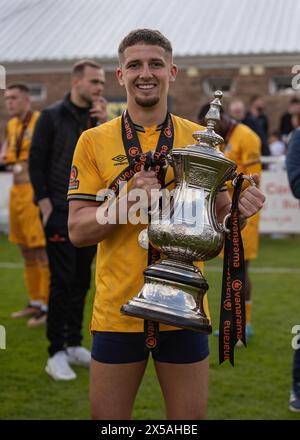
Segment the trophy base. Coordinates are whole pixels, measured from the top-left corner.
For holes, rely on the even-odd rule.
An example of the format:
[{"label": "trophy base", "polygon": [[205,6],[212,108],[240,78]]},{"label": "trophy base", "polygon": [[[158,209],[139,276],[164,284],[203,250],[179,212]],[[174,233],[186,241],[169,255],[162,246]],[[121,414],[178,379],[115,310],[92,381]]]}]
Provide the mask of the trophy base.
[{"label": "trophy base", "polygon": [[208,288],[208,284],[199,270],[191,264],[181,263],[168,260],[149,266],[144,272],[145,283],[140,293],[121,308],[121,313],[131,316],[153,321],[157,321],[171,326],[183,328],[207,334],[212,333],[212,328],[203,308],[203,298]]},{"label": "trophy base", "polygon": [[203,317],[191,317],[189,316],[185,317],[175,313],[179,311],[174,311],[174,315],[170,309],[163,311],[161,306],[155,310],[153,304],[142,303],[133,300],[122,306],[121,310],[123,314],[143,319],[159,322],[168,325],[172,326],[191,330],[199,332],[206,334],[212,334],[212,328],[210,324],[208,319]]}]

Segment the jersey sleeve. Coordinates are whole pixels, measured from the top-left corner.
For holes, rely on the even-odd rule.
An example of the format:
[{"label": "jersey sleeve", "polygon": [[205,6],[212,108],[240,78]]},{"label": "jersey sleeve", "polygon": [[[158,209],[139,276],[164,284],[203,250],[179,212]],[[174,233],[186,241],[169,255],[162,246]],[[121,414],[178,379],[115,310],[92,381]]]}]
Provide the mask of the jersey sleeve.
[{"label": "jersey sleeve", "polygon": [[77,143],[74,154],[70,174],[68,196],[68,201],[74,200],[91,201],[97,201],[97,194],[103,187],[101,176],[96,160],[93,142],[87,131],[82,133]]}]

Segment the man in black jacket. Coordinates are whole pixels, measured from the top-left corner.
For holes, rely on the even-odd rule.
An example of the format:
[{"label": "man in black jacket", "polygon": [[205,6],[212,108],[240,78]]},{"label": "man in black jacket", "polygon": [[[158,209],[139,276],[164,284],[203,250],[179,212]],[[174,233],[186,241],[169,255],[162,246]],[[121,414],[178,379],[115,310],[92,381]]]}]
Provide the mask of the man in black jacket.
[{"label": "man in black jacket", "polygon": [[[300,112],[299,112],[292,115],[292,126],[295,128],[288,144],[288,150],[286,163],[289,182],[293,195],[300,200]],[[292,387],[290,395],[289,408],[293,412],[300,412],[300,346],[296,342],[296,345],[293,359],[292,376]]]},{"label": "man in black jacket", "polygon": [[231,117],[236,120],[246,125],[250,128],[260,137],[262,144],[261,152],[264,157],[270,155],[267,133],[268,127],[268,122],[266,117],[261,106],[255,107],[256,103],[260,104],[262,101],[260,97],[253,97],[251,103],[252,101],[252,112],[247,112],[245,105],[243,101],[239,99],[235,99],[229,103],[228,112]]},{"label": "man in black jacket", "polygon": [[294,114],[299,114],[300,112],[300,99],[296,97],[293,97],[290,102],[288,111],[282,114],[282,115],[280,119],[280,133],[282,137],[283,140],[287,143],[288,143],[290,134],[293,130],[294,128],[292,122],[292,118]]},{"label": "man in black jacket", "polygon": [[82,131],[106,121],[107,117],[105,100],[102,96],[104,88],[105,77],[104,72],[100,65],[90,60],[82,60],[74,65],[72,75],[71,92],[65,96],[63,100],[48,107],[42,112],[35,129],[31,147],[29,172],[35,195],[35,200],[39,206],[47,240],[47,246],[51,275],[51,280],[47,326],[47,336],[50,342],[49,350],[49,357],[45,371],[56,380],[69,380],[77,378],[75,372],[70,368],[69,363],[88,367],[90,362],[90,352],[81,346],[82,336],[81,332],[85,297],[90,285],[91,273],[91,264],[96,251],[96,246],[76,249],[69,240],[67,223],[68,215],[67,192],[70,178],[73,185],[76,186],[76,170],[72,170],[71,178],[70,172],[73,154],[77,141]]}]

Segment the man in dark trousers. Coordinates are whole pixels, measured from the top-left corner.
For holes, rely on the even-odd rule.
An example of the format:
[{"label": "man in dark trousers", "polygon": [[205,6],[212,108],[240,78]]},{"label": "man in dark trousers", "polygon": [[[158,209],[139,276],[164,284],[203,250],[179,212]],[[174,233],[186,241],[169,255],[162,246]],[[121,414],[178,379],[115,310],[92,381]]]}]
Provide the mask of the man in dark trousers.
[{"label": "man in dark trousers", "polygon": [[[29,168],[31,181],[34,189],[35,199],[39,206],[47,240],[47,246],[51,275],[51,280],[47,326],[47,336],[50,342],[49,350],[49,357],[45,371],[55,380],[69,380],[77,378],[75,373],[68,364],[82,365],[88,367],[90,363],[90,352],[81,346],[82,334],[81,334],[85,297],[90,285],[91,273],[91,264],[97,247],[75,248],[69,240],[67,223],[68,215],[67,194],[73,153],[78,139],[83,131],[106,121],[107,117],[105,100],[102,96],[104,88],[105,78],[104,72],[100,65],[90,60],[82,60],[75,64],[72,71],[71,90],[62,100],[48,107],[42,112],[35,129],[31,147]],[[77,184],[76,169],[72,168],[71,181],[75,189]]]}]

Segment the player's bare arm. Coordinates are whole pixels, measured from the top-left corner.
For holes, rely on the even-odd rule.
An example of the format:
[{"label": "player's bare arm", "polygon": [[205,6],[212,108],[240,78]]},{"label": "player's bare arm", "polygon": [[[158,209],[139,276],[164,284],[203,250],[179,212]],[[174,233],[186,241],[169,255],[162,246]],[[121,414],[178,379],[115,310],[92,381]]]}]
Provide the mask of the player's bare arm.
[{"label": "player's bare arm", "polygon": [[[90,202],[73,200],[69,202],[69,217],[68,226],[70,239],[75,246],[80,247],[86,246],[98,243],[108,237],[118,226],[118,220],[115,225],[110,223],[100,224],[102,223],[99,219],[99,211],[97,211],[100,204],[96,202]],[[153,171],[140,171],[139,173],[135,174],[132,180],[132,184],[131,191],[135,189],[144,190],[147,194],[149,202],[151,200],[151,190],[159,190],[161,187],[155,174]],[[121,202],[122,198],[116,202],[116,219],[123,217],[120,212],[121,209],[126,209],[126,215],[135,201],[127,201],[126,205]],[[106,216],[110,205],[110,201],[105,201],[101,207],[101,215]],[[122,196],[128,198],[130,191],[127,196]]]}]

